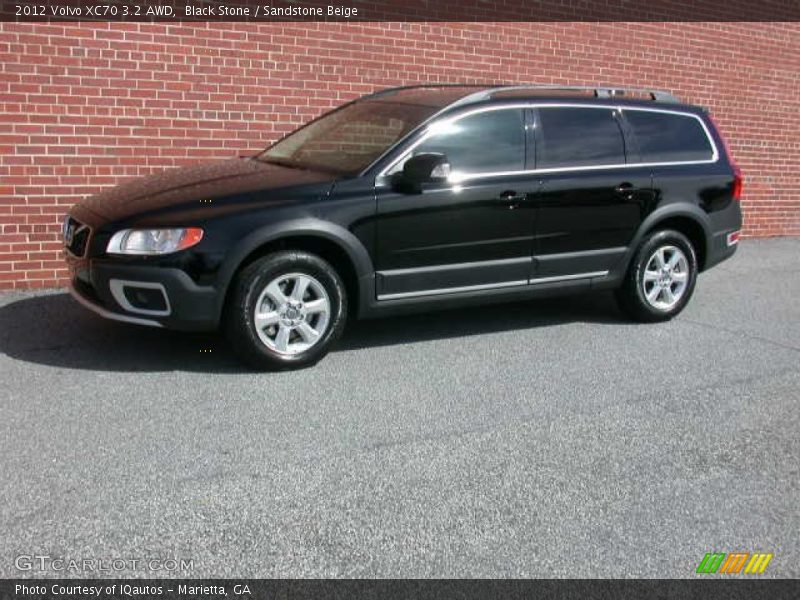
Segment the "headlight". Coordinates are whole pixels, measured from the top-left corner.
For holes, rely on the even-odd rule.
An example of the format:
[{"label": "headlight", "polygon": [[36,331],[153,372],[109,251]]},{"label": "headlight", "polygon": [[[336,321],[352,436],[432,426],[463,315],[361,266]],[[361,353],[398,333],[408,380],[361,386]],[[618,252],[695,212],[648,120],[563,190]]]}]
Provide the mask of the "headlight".
[{"label": "headlight", "polygon": [[141,255],[157,255],[171,253],[191,247],[200,242],[203,236],[203,230],[199,228],[176,228],[174,229],[128,229],[120,231],[114,234],[108,244],[106,251],[110,254]]}]

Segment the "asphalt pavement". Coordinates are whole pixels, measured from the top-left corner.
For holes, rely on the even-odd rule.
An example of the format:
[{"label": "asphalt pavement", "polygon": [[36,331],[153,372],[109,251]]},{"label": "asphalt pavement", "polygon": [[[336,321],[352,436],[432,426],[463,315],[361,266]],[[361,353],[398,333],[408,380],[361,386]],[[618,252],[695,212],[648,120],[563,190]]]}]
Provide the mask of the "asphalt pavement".
[{"label": "asphalt pavement", "polygon": [[745,240],[734,258],[701,276],[691,305],[673,322],[649,326],[625,321],[608,294],[473,308],[357,323],[350,327],[337,349],[315,367],[291,373],[253,373],[241,367],[216,336],[166,332],[103,321],[60,291],[0,294],[0,577],[92,575],[92,571],[18,570],[32,556],[81,560],[146,559],[191,561],[191,570],[127,568],[112,573],[121,576],[278,577],[692,577],[705,552],[773,552],[765,577],[800,577],[800,239]]}]

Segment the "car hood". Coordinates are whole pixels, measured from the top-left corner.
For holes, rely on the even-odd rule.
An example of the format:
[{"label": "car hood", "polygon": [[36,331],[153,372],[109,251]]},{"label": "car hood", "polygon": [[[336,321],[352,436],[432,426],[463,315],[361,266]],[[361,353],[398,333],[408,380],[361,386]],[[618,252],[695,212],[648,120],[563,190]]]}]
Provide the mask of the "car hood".
[{"label": "car hood", "polygon": [[324,172],[286,167],[251,159],[240,158],[169,170],[149,176],[134,179],[103,191],[80,202],[80,206],[106,219],[117,220],[136,215],[142,215],[192,203],[241,194],[297,186],[310,185],[335,181],[336,175]]}]

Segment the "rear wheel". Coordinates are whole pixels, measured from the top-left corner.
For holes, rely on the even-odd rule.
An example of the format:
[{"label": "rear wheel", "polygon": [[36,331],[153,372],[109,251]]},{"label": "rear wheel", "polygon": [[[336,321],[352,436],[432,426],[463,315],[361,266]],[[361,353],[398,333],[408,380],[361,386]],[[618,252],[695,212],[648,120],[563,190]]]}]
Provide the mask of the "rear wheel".
[{"label": "rear wheel", "polygon": [[254,368],[274,370],[299,368],[313,364],[323,357],[343,331],[346,319],[346,296],[343,284],[333,267],[316,255],[298,251],[285,251],[266,256],[247,266],[239,275],[226,308],[225,329],[229,341],[239,356]]},{"label": "rear wheel", "polygon": [[696,256],[693,246],[686,236],[675,230],[663,230],[652,233],[643,240],[632,261],[622,287],[617,291],[616,296],[620,308],[634,319],[645,322],[653,322],[669,320],[685,308],[694,290],[698,268]]}]

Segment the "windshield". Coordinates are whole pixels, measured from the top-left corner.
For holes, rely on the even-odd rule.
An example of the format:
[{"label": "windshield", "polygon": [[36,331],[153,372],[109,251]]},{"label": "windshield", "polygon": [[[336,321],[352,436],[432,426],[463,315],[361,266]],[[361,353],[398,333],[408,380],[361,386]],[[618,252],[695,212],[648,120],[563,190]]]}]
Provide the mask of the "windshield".
[{"label": "windshield", "polygon": [[357,173],[369,165],[400,139],[437,110],[433,107],[389,102],[357,102],[325,115],[281,140],[256,157],[260,160],[301,168],[328,170],[345,173]]}]

